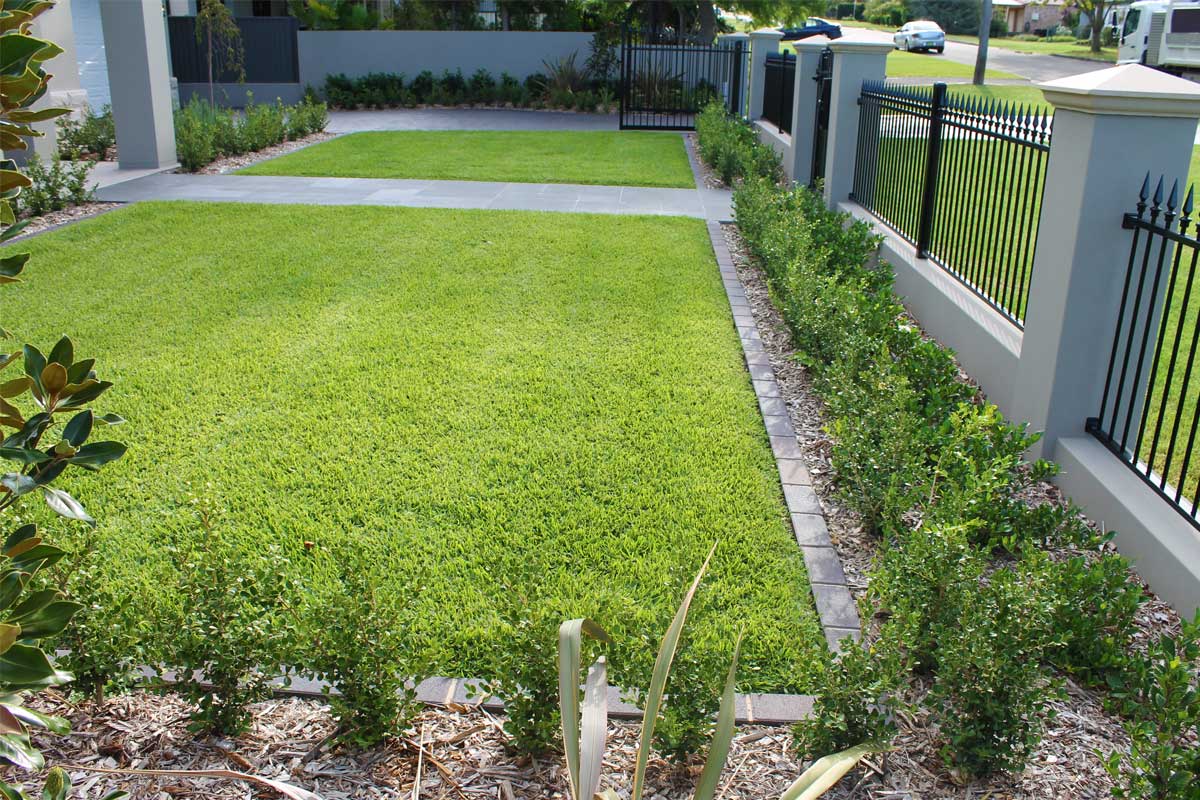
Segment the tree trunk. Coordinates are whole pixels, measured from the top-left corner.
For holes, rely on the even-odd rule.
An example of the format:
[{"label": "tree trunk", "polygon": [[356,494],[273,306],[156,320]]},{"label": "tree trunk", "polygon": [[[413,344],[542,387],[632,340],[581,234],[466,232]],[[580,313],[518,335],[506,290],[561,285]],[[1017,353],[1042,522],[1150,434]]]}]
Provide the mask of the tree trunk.
[{"label": "tree trunk", "polygon": [[1091,52],[1098,53],[1101,51],[1101,35],[1105,8],[1103,3],[1098,0],[1093,5],[1091,20]]},{"label": "tree trunk", "polygon": [[702,44],[708,45],[714,41],[716,34],[716,17],[714,4],[706,2],[701,2],[698,9],[699,13],[700,38]]},{"label": "tree trunk", "polygon": [[993,15],[993,5],[992,0],[983,0],[980,22],[979,43],[973,79],[973,85],[984,85],[991,27]]},{"label": "tree trunk", "polygon": [[207,31],[207,57],[208,77],[210,100],[210,106],[215,106],[213,65],[213,55],[212,26],[210,22]]}]

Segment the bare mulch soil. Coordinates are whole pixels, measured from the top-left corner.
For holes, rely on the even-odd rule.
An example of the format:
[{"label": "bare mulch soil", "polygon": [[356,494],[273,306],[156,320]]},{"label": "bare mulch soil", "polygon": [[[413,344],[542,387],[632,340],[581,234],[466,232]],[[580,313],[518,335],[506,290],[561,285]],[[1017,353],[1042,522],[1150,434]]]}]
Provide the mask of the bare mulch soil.
[{"label": "bare mulch soil", "polygon": [[110,202],[86,202],[81,204],[68,207],[61,210],[49,212],[41,216],[33,218],[27,226],[12,241],[64,225],[118,208],[123,204]]}]

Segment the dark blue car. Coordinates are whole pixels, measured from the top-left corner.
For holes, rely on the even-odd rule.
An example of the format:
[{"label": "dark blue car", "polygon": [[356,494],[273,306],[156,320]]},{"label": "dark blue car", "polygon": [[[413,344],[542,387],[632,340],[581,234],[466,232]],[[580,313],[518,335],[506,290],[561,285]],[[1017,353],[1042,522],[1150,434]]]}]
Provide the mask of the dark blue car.
[{"label": "dark blue car", "polygon": [[840,26],[823,19],[815,17],[809,17],[803,27],[785,28],[780,29],[783,34],[783,41],[794,41],[817,36],[826,36],[831,39],[836,39],[842,37],[842,32]]}]

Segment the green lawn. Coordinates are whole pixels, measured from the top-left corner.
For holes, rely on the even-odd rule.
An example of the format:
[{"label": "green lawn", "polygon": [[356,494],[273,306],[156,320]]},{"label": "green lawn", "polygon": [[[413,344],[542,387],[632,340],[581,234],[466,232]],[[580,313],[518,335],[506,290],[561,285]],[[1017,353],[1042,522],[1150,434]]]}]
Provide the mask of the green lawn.
[{"label": "green lawn", "polygon": [[976,86],[967,84],[965,85],[950,85],[947,90],[950,95],[965,98],[977,98],[997,101],[1010,104],[1016,103],[1023,107],[1032,109],[1043,113],[1050,112],[1052,108],[1045,100],[1041,90],[1032,85],[1022,85]]},{"label": "green lawn", "polygon": [[[361,563],[378,598],[395,609],[394,627],[405,648],[428,659],[430,674],[480,675],[505,639],[496,627],[502,607],[527,603],[554,624],[564,615],[595,615],[648,667],[654,652],[635,636],[658,640],[712,541],[721,543],[688,635],[695,649],[729,654],[738,630],[746,631],[740,686],[765,690],[811,690],[809,667],[824,649],[800,553],[791,534],[773,461],[703,222],[689,219],[447,210],[183,203],[143,203],[31,239],[28,281],[6,288],[9,328],[48,349],[64,328],[115,385],[97,412],[121,412],[130,455],[98,477],[83,475],[64,483],[99,521],[94,553],[112,576],[107,586],[141,615],[179,599],[168,549],[198,534],[191,493],[220,509],[220,529],[250,558],[274,544],[288,560],[275,563],[303,588],[325,580],[313,559],[326,551]],[[319,607],[301,613],[304,632],[338,624]]]},{"label": "green lawn", "polygon": [[460,131],[357,132],[240,170],[242,174],[464,180],[533,183],[559,183],[692,188],[694,182],[682,138],[678,133],[656,132]]},{"label": "green lawn", "polygon": [[[988,46],[1019,52],[1043,55],[1056,55],[1080,58],[1114,64],[1117,57],[1117,49],[1113,47],[1102,48],[1100,53],[1092,53],[1089,44],[1072,41],[1047,41],[1039,39],[1030,41],[1014,38],[990,38]],[[951,40],[978,46],[978,37],[962,35],[950,35]]]},{"label": "green lawn", "polygon": [[[887,77],[971,78],[974,74],[974,66],[951,61],[941,55],[895,51],[887,59]],[[1020,80],[1020,76],[1000,70],[987,69],[984,80],[1016,79]]]}]

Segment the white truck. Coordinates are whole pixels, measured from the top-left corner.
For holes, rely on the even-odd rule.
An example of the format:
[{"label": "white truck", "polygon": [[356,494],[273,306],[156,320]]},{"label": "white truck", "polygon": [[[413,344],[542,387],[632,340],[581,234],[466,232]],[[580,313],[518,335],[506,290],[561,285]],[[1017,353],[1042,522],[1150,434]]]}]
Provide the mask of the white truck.
[{"label": "white truck", "polygon": [[1200,0],[1140,0],[1130,5],[1122,26],[1119,41],[1118,64],[1139,63],[1189,78],[1200,80]]}]

